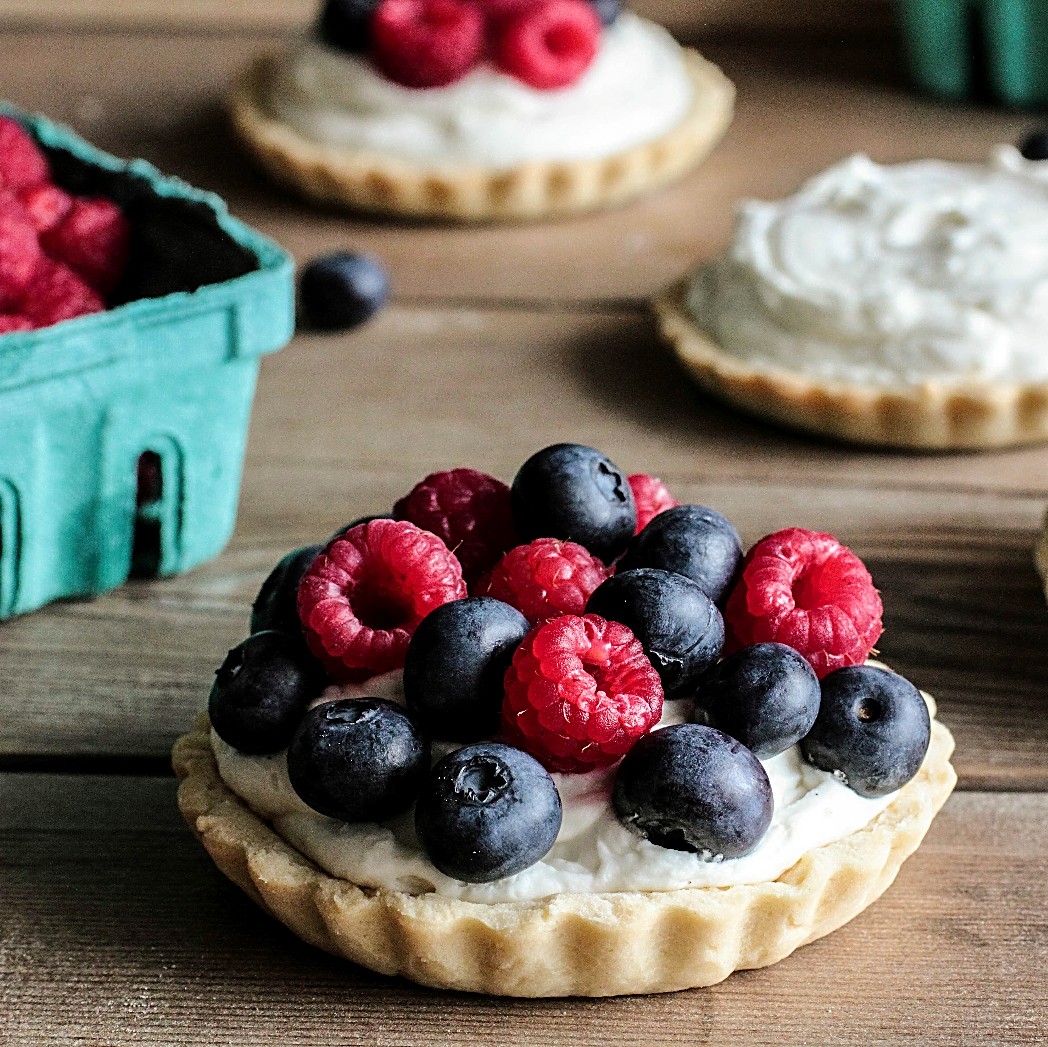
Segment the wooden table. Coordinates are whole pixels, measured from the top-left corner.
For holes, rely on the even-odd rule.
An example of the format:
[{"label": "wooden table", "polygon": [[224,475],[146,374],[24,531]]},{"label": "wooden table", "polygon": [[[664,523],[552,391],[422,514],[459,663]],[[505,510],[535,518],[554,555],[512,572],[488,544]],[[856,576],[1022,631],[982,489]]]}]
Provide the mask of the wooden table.
[{"label": "wooden table", "polygon": [[[929,155],[975,159],[1028,124],[1022,117],[916,99],[903,87],[890,37],[837,31],[815,38],[720,32],[702,44],[739,84],[738,118],[722,148],[682,184],[622,210],[550,225],[452,230],[345,218],[280,196],[252,171],[228,139],[218,106],[225,83],[250,55],[285,38],[311,5],[230,5],[225,17],[206,5],[127,4],[3,4],[15,20],[0,35],[0,95],[68,122],[107,149],[145,158],[225,196],[236,213],[284,242],[301,260],[334,247],[370,248],[389,263],[396,302],[364,330],[338,337],[302,336],[264,364],[252,427],[237,534],[221,558],[183,578],[131,585],[95,602],[65,603],[0,627],[0,1042],[5,1044],[422,1044],[877,1043],[1040,1043],[1048,1036],[1048,618],[1030,554],[1048,492],[1048,449],[930,457],[868,453],[827,445],[744,419],[695,393],[657,342],[643,300],[724,243],[739,195],[773,196],[853,149],[886,161]],[[530,450],[563,438],[599,445],[627,470],[658,472],[681,498],[713,504],[733,518],[748,541],[788,523],[831,529],[868,561],[887,604],[884,656],[939,698],[941,718],[956,732],[959,789],[884,899],[842,930],[767,970],[740,974],[709,990],[610,1001],[505,1001],[433,992],[373,975],[304,947],[221,878],[176,814],[167,751],[205,700],[212,670],[245,631],[249,601],[275,559],[358,515],[385,509],[427,471],[466,463],[508,478]]]}]

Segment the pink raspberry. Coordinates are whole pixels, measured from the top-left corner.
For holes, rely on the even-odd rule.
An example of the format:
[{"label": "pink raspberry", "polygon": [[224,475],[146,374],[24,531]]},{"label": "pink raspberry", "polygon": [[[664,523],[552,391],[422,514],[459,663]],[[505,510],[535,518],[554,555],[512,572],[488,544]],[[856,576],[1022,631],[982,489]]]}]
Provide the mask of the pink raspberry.
[{"label": "pink raspberry", "polygon": [[370,28],[373,60],[377,68],[389,79],[406,87],[429,88],[448,85],[461,79],[479,63],[485,46],[485,28],[483,15],[479,9],[464,0],[382,0],[371,19]]},{"label": "pink raspberry", "polygon": [[33,327],[32,323],[25,317],[16,314],[4,313],[0,313],[0,334],[31,330]]},{"label": "pink raspberry", "polygon": [[66,217],[73,208],[74,202],[71,196],[55,185],[45,183],[31,187],[19,193],[19,198],[28,216],[29,220],[38,233],[43,233],[53,228]]},{"label": "pink raspberry", "polygon": [[410,493],[396,502],[393,512],[394,518],[406,520],[437,535],[459,559],[467,585],[472,586],[483,572],[488,571],[504,553],[516,545],[517,539],[510,506],[510,491],[507,485],[484,473],[468,468],[458,468],[431,474],[414,487]]},{"label": "pink raspberry", "polygon": [[69,319],[102,311],[106,307],[99,295],[63,264],[44,255],[34,274],[33,278],[20,297],[19,302],[21,313],[30,319],[35,327],[45,327]]},{"label": "pink raspberry", "polygon": [[679,506],[681,503],[675,499],[661,479],[645,474],[633,474],[628,476],[628,482],[634,496],[637,514],[636,534],[640,532],[654,517],[665,510]]},{"label": "pink raspberry", "polygon": [[402,668],[410,637],[421,620],[437,606],[467,596],[458,561],[438,537],[406,521],[379,519],[355,526],[333,538],[306,571],[298,591],[298,611],[309,647],[338,682],[359,682],[380,673]]},{"label": "pink raspberry", "polygon": [[532,624],[567,614],[582,614],[590,595],[612,573],[604,564],[581,545],[544,536],[510,550],[493,568],[489,577],[477,584],[477,594],[490,596],[516,607]]},{"label": "pink raspberry", "polygon": [[36,233],[23,206],[12,194],[0,190],[0,304],[7,306],[17,301],[32,281],[43,258]]},{"label": "pink raspberry", "polygon": [[535,89],[546,90],[565,87],[576,82],[591,64],[600,46],[601,22],[592,4],[584,0],[539,0],[513,13],[497,26],[493,43],[493,58],[497,67]]},{"label": "pink raspberry", "polygon": [[104,295],[111,293],[124,273],[128,259],[130,244],[130,224],[119,207],[111,201],[103,198],[73,198],[71,208],[62,220],[41,235],[40,241],[45,251],[52,257],[66,264],[94,289]]},{"label": "pink raspberry", "polygon": [[644,652],[641,643],[626,626],[589,614],[563,616],[534,627],[517,649],[505,677],[505,694],[502,710],[502,733],[509,743],[530,753],[550,770],[579,773],[616,762],[660,721],[663,704],[663,691],[660,679]]},{"label": "pink raspberry", "polygon": [[761,642],[779,642],[794,648],[808,660],[820,678],[840,667],[864,663],[882,632],[882,603],[868,571],[860,559],[831,535],[790,527],[762,538],[746,555],[740,576],[725,606],[724,617],[727,630],[726,653]]},{"label": "pink raspberry", "polygon": [[50,181],[50,172],[46,158],[36,143],[19,122],[8,116],[0,116],[0,186],[15,192]]}]

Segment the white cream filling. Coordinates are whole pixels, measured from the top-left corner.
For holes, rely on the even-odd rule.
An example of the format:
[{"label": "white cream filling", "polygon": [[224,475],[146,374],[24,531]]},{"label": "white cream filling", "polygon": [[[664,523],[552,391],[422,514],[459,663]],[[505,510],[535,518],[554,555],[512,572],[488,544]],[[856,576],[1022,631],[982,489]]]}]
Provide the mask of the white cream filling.
[{"label": "white cream filling", "polygon": [[[291,844],[332,875],[368,887],[439,895],[477,902],[524,901],[573,892],[663,891],[692,886],[726,886],[774,880],[812,849],[837,840],[864,827],[898,795],[870,799],[859,796],[831,774],[807,765],[796,746],[763,763],[771,782],[775,804],[771,826],[758,846],[744,858],[706,862],[698,855],[659,847],[631,833],[619,823],[610,804],[614,767],[583,774],[553,774],[565,811],[562,826],[553,848],[540,862],[517,874],[489,884],[469,884],[445,876],[433,866],[418,843],[413,824],[413,810],[385,823],[349,824],[317,814],[298,798],[287,779],[286,752],[261,757],[241,755],[212,732],[212,743],[222,781]],[[402,701],[398,674],[391,674],[358,688],[328,688],[324,700],[363,693]],[[659,727],[687,720],[691,701],[667,702]],[[455,746],[434,747],[435,760]]]},{"label": "white cream filling", "polygon": [[725,351],[752,363],[853,384],[883,385],[1048,380],[1048,166],[1025,161],[1014,149],[1000,148],[988,164],[961,164],[930,160],[882,167],[861,154],[847,159],[807,182],[794,196],[774,203],[751,201],[741,204],[731,244],[720,258],[697,272],[688,301],[695,319]]},{"label": "white cream filling", "polygon": [[506,167],[534,160],[574,160],[608,156],[661,136],[682,120],[692,103],[693,90],[680,47],[663,28],[626,12],[602,34],[600,51],[577,83],[558,90],[539,91],[489,66],[480,67],[452,86],[420,90],[399,86],[380,75],[365,59],[335,50],[309,38],[290,52],[271,84],[268,105],[273,115],[307,137],[327,145],[360,149],[438,164]]}]

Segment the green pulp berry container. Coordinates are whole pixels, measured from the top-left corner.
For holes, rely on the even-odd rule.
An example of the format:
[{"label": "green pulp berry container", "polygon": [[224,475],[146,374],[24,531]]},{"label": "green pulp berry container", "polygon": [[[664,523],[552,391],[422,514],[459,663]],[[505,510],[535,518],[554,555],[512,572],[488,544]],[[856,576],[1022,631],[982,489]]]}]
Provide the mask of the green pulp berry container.
[{"label": "green pulp berry container", "polygon": [[899,0],[899,11],[912,74],[918,86],[932,93],[958,99],[986,93],[1006,105],[1021,107],[1048,105],[1048,0]]},{"label": "green pulp berry container", "polygon": [[0,335],[0,620],[29,611],[58,598],[101,594],[133,575],[171,575],[196,566],[221,551],[234,527],[250,412],[261,356],[285,345],[295,329],[293,260],[277,245],[232,218],[220,198],[163,175],[144,161],[124,162],[92,147],[64,127],[2,106],[0,111],[19,120],[47,153],[55,183],[74,194],[108,196],[123,208],[132,225],[131,262],[106,312],[62,322],[44,330]]}]

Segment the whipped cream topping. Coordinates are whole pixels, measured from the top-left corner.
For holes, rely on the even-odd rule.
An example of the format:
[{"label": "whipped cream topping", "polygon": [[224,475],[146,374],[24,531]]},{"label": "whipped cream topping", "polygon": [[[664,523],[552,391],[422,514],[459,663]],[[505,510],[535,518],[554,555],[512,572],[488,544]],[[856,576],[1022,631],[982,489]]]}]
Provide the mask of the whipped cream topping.
[{"label": "whipped cream topping", "polygon": [[689,306],[696,320],[725,351],[751,363],[848,383],[885,386],[1048,379],[1048,165],[1026,161],[1015,149],[998,148],[986,165],[928,160],[884,167],[861,155],[850,157],[807,182],[794,196],[774,203],[747,201],[740,207],[731,245],[720,258],[699,270],[690,289]]},{"label": "whipped cream topping", "polygon": [[607,156],[661,136],[684,118],[692,102],[693,91],[680,48],[663,28],[625,12],[602,35],[600,51],[578,82],[560,90],[539,91],[489,66],[481,66],[453,85],[422,90],[403,87],[384,78],[363,58],[335,50],[310,37],[288,53],[272,83],[267,105],[273,115],[305,136],[326,145],[364,150],[436,164],[506,167],[534,160],[574,160]]},{"label": "whipped cream topping", "polygon": [[[483,903],[534,900],[562,893],[658,891],[694,886],[721,887],[776,879],[811,849],[836,841],[867,825],[898,793],[874,799],[860,797],[835,776],[805,763],[797,746],[763,762],[774,796],[774,815],[766,835],[752,852],[738,859],[705,861],[700,855],[663,848],[631,833],[617,820],[610,802],[615,767],[582,774],[553,774],[563,805],[563,824],[553,848],[541,861],[517,874],[488,884],[470,884],[445,876],[431,864],[414,833],[413,810],[383,823],[350,824],[318,814],[298,799],[287,777],[286,751],[266,756],[247,756],[233,749],[212,732],[212,744],[222,781],[291,844],[332,875],[368,887],[439,895]],[[388,674],[357,688],[328,688],[321,701],[364,694],[403,701],[399,674]],[[690,700],[666,701],[659,727],[688,720],[692,704]],[[435,761],[456,746],[434,746]]]}]

